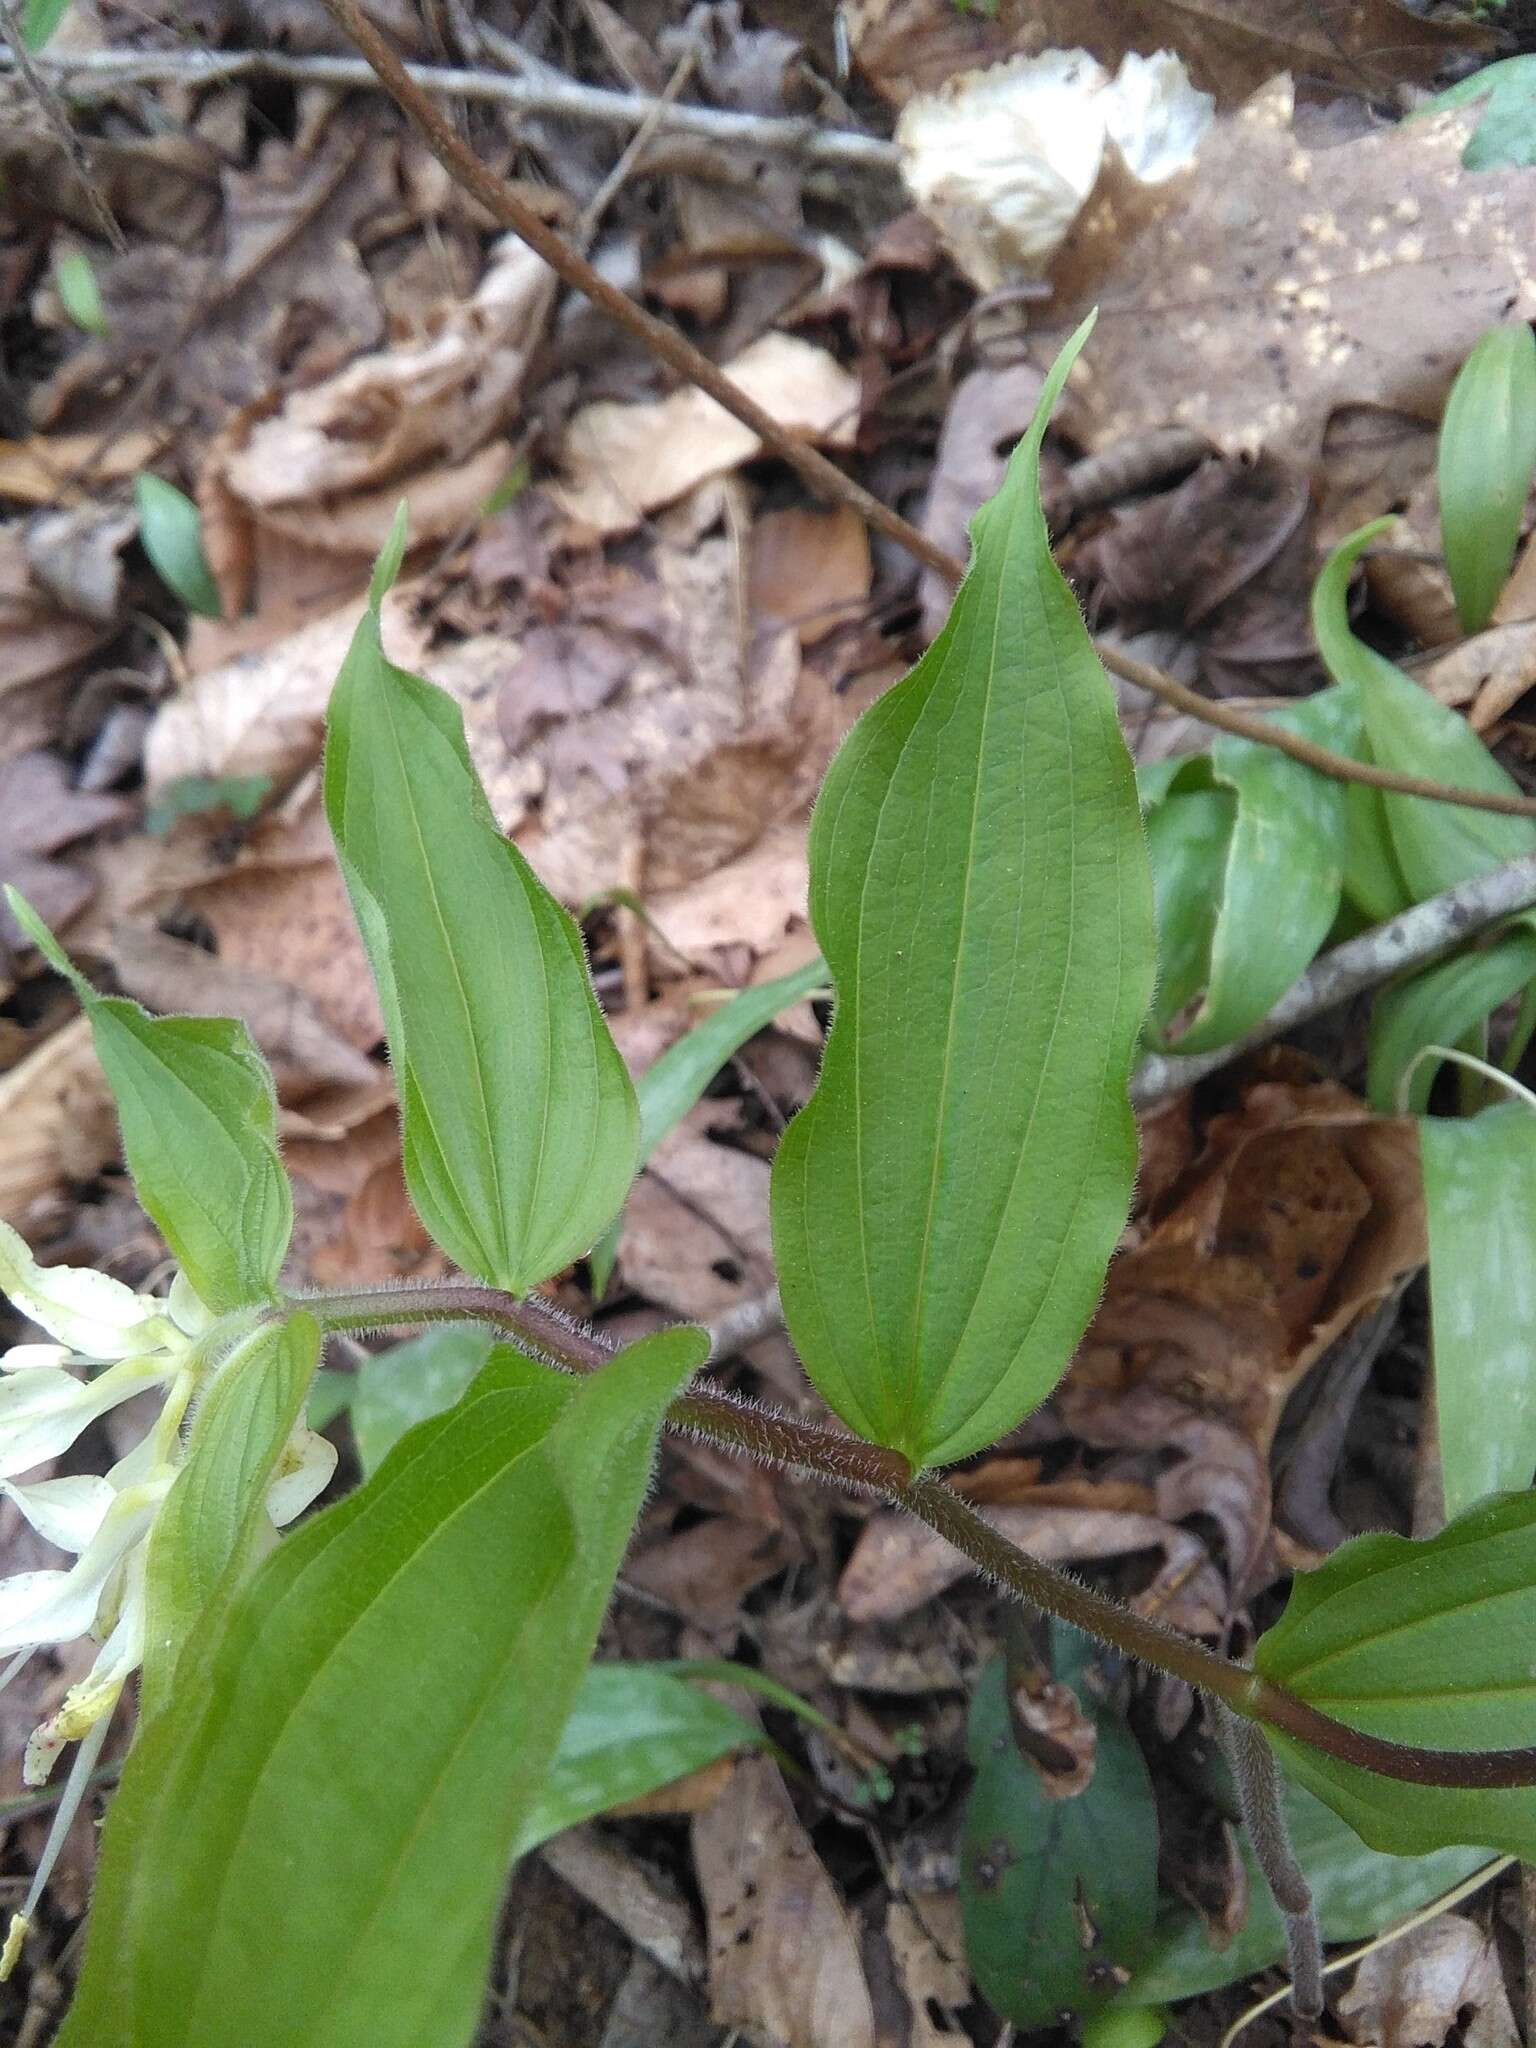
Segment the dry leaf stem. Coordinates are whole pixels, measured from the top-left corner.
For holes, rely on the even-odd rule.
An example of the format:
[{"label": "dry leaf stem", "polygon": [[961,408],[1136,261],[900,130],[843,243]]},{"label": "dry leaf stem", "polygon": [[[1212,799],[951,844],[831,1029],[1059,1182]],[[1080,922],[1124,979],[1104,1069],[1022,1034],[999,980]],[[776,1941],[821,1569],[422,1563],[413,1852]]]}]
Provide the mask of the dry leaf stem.
[{"label": "dry leaf stem", "polygon": [[[809,1423],[717,1388],[696,1388],[672,1402],[666,1426],[778,1468],[822,1478],[848,1490],[880,1494],[940,1534],[1010,1597],[1073,1626],[1150,1666],[1184,1680],[1243,1716],[1380,1776],[1424,1786],[1496,1790],[1536,1785],[1536,1748],[1459,1752],[1424,1749],[1382,1740],[1333,1720],[1281,1686],[1064,1574],[1013,1545],[935,1474],[914,1475],[904,1456],[895,1451]],[[536,1293],[520,1298],[476,1282],[297,1295],[283,1306],[313,1314],[325,1331],[380,1330],[451,1321],[479,1321],[508,1334],[524,1352],[562,1370],[583,1374],[606,1367],[617,1354],[608,1340]]]},{"label": "dry leaf stem", "polygon": [[[502,224],[531,246],[567,285],[583,293],[685,381],[705,391],[796,470],[815,491],[853,507],[868,524],[955,584],[964,575],[964,563],[854,481],[816,448],[794,436],[675,329],[659,319],[600,274],[493,171],[479,160],[354,0],[323,0],[326,10],[362,52],[378,78],[454,180]],[[1458,788],[1340,756],[1272,723],[1205,698],[1151,666],[1096,641],[1099,657],[1109,671],[1202,723],[1276,749],[1335,779],[1506,815],[1536,816],[1536,799]]]}]

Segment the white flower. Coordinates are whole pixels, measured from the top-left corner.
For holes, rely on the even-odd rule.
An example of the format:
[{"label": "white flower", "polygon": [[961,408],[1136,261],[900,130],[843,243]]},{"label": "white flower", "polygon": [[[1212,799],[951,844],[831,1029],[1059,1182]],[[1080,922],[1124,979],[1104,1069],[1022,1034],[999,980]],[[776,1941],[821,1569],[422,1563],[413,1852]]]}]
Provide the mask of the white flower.
[{"label": "white flower", "polygon": [[[0,1487],[44,1539],[77,1556],[70,1569],[26,1572],[0,1581],[0,1658],[10,1654],[0,1685],[8,1684],[38,1648],[92,1637],[101,1645],[93,1665],[28,1741],[23,1780],[41,1785],[66,1743],[81,1745],[30,1891],[0,1953],[0,1980],[9,1973],[57,1852],[80,1803],[123,1686],[142,1661],[145,1629],[145,1578],[149,1536],[185,1456],[182,1425],[193,1399],[227,1356],[212,1315],[179,1274],[166,1300],[141,1296],[108,1276],[86,1269],[39,1267],[15,1230],[0,1222],[0,1291],[58,1342],[20,1345],[0,1356]],[[161,1393],[161,1405],[142,1438],[106,1476],[67,1476],[18,1485],[15,1477],[63,1453],[96,1417],[149,1390]],[[300,1425],[289,1439],[266,1498],[273,1525],[289,1522],[316,1498],[334,1470],[336,1452],[324,1439]],[[103,1367],[94,1378],[80,1378],[78,1368]]]}]

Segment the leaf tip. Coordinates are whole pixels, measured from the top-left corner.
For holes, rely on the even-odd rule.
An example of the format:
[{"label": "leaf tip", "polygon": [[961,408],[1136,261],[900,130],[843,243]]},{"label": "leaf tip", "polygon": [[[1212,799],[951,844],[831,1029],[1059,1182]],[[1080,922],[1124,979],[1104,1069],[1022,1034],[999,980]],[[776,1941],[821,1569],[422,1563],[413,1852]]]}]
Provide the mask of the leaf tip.
[{"label": "leaf tip", "polygon": [[387,535],[376,560],[369,587],[368,599],[370,607],[376,610],[398,578],[407,546],[409,513],[407,500],[402,497],[398,503]]}]

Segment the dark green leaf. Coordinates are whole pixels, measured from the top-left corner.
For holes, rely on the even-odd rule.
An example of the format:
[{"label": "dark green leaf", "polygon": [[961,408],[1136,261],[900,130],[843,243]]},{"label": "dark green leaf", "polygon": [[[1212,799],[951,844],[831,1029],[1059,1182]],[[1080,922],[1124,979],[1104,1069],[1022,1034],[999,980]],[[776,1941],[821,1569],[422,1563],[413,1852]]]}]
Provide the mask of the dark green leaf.
[{"label": "dark green leaf", "polygon": [[[1392,523],[1379,520],[1345,540],[1326,563],[1313,592],[1313,624],[1323,659],[1337,682],[1355,684],[1371,758],[1380,766],[1429,777],[1455,787],[1518,795],[1518,788],[1460,716],[1439,703],[1391,663],[1355,637],[1348,622],[1347,593],[1353,565],[1365,547]],[[1490,813],[1427,799],[1382,792],[1380,798],[1398,868],[1416,901],[1536,849],[1536,820]]]},{"label": "dark green leaf", "polygon": [[1069,1798],[1047,1797],[1037,1766],[1019,1754],[1010,1726],[1004,1661],[996,1659],[982,1671],[971,1705],[967,1742],[977,1775],[969,1793],[961,1845],[960,1899],[970,1967],[980,1989],[997,2011],[1024,2031],[1055,2026],[1064,2012],[1086,2015],[1107,2005],[1151,1938],[1157,1902],[1157,1822],[1151,1781],[1139,1746],[1122,1721],[1083,1679],[1094,1647],[1084,1639],[1057,1628],[1055,1662],[1060,1681],[1072,1686],[1097,1735],[1092,1777],[1083,1791]]},{"label": "dark green leaf", "polygon": [[1439,440],[1438,479],[1442,544],[1463,631],[1471,635],[1487,625],[1512,566],[1536,461],[1536,336],[1522,320],[1494,328],[1479,339],[1456,378],[1446,403]]},{"label": "dark green leaf", "polygon": [[1530,1238],[1536,1214],[1536,1116],[1527,1104],[1510,1101],[1466,1119],[1427,1119],[1419,1125],[1428,1235],[1436,1404],[1445,1511],[1452,1518],[1489,1494],[1528,1485],[1536,1468],[1536,1374],[1533,1370],[1533,1334],[1536,1330],[1536,1264]]},{"label": "dark green leaf", "polygon": [[409,1428],[449,1407],[461,1397],[485,1363],[492,1341],[484,1327],[442,1324],[362,1362],[356,1374],[351,1403],[354,1442],[364,1475],[370,1475]]},{"label": "dark green leaf", "polygon": [[401,1100],[404,1166],[412,1198],[427,1230],[463,1269],[519,1294],[585,1253],[617,1212],[635,1170],[639,1122],[632,1086],[592,992],[579,931],[497,826],[471,764],[458,708],[444,693],[385,660],[376,606],[365,613],[332,696],[325,773],[327,815],[381,997]]},{"label": "dark green leaf", "polygon": [[140,1712],[147,1720],[167,1702],[178,1656],[194,1624],[215,1599],[233,1590],[253,1563],[269,1525],[264,1502],[284,1448],[298,1419],[320,1355],[320,1328],[310,1315],[299,1314],[256,1328],[225,1363],[195,1413],[184,1463],[151,1532],[146,1571],[146,1644],[140,1700]]},{"label": "dark green leaf", "polygon": [[519,1833],[515,1854],[524,1854],[556,1833],[683,1777],[733,1750],[763,1743],[761,1731],[730,1708],[666,1670],[639,1663],[593,1665],[588,1671],[561,1736],[558,1753]]},{"label": "dark green leaf", "polygon": [[1415,117],[1485,101],[1483,114],[1462,153],[1462,165],[1469,170],[1536,166],[1536,55],[1526,54],[1488,65],[1422,104],[1415,112]]},{"label": "dark green leaf", "polygon": [[[1284,1802],[1292,1843],[1310,1885],[1325,1941],[1337,1943],[1366,1939],[1450,1889],[1487,1859],[1482,1849],[1455,1848],[1409,1859],[1373,1851],[1326,1806],[1296,1785],[1285,1786]],[[1283,1919],[1244,1839],[1240,1845],[1248,1871],[1247,1914],[1229,1944],[1217,1949],[1201,1916],[1186,1903],[1165,1897],[1150,1948],[1119,1997],[1122,2003],[1136,2006],[1191,1997],[1242,1980],[1284,1959],[1286,1949]]]},{"label": "dark green leaf", "polygon": [[203,550],[200,516],[194,503],[171,483],[146,472],[135,481],[140,524],[140,539],[147,557],[163,582],[192,611],[213,618],[221,617],[221,600]]},{"label": "dark green leaf", "polygon": [[707,1348],[702,1332],[673,1329],[639,1343],[590,1380],[572,1382],[500,1349],[458,1408],[409,1432],[367,1486],[303,1526],[268,1557],[217,1628],[198,1629],[184,1652],[172,1704],[140,1735],[109,1818],[80,1990],[59,2043],[67,2048],[323,2048],[463,2048],[473,2035],[506,1865],[558,1747],[651,1466],[660,1413]]},{"label": "dark green leaf", "polygon": [[1052,562],[1036,487],[1040,437],[1086,327],[1062,353],[998,496],[976,516],[974,561],[943,630],[915,670],[864,714],[830,769],[811,824],[811,915],[837,994],[820,1084],[781,1142],[773,1171],[773,1234],[789,1330],[819,1392],[855,1431],[924,1464],[950,1461],[991,1442],[1051,1391],[1098,1297],[1108,1256],[1123,1225],[1136,1158],[1126,1081],[1156,970],[1151,891],[1135,787],[1110,691],[1071,594]]},{"label": "dark green leaf", "polygon": [[275,1093],[270,1072],[242,1022],[218,1018],[154,1017],[126,998],[101,998],[72,966],[31,907],[13,890],[5,892],[13,915],[55,970],[69,978],[90,1020],[96,1051],[117,1105],[126,1160],[141,1202],[161,1231],[198,1298],[217,1312],[272,1299],[292,1228],[292,1198],[277,1146]]},{"label": "dark green leaf", "polygon": [[[1255,1668],[1335,1718],[1375,1735],[1421,1746],[1463,1751],[1526,1745],[1531,1739],[1536,1687],[1530,1646],[1536,1631],[1536,1492],[1487,1501],[1422,1543],[1383,1533],[1354,1539],[1318,1569],[1297,1575],[1284,1615],[1255,1647]],[[1271,1737],[1288,1770],[1377,1848],[1411,1856],[1462,1843],[1505,1850],[1527,1861],[1536,1855],[1536,1790],[1474,1791],[1408,1785],[1336,1761],[1286,1736]]]},{"label": "dark green leaf", "polygon": [[[1536,977],[1536,932],[1523,920],[1494,939],[1431,965],[1380,994],[1374,1006],[1369,1033],[1368,1094],[1373,1105],[1384,1114],[1396,1113],[1401,1107],[1422,1114],[1442,1062],[1431,1057],[1412,1064],[1426,1046],[1456,1047],[1469,1030]],[[1402,1078],[1413,1067],[1405,1101],[1400,1099]]]}]

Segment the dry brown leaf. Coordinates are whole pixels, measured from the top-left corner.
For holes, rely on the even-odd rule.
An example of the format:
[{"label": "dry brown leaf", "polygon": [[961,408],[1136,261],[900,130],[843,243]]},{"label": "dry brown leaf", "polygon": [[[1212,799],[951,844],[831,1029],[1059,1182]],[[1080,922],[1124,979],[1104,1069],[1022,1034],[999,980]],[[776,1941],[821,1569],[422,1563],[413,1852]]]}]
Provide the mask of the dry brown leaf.
[{"label": "dry brown leaf", "polygon": [[1523,619],[1508,624],[1492,626],[1461,643],[1418,672],[1416,679],[1441,703],[1457,707],[1469,705],[1468,718],[1474,730],[1485,731],[1503,717],[1536,681],[1536,619]]},{"label": "dry brown leaf", "polygon": [[768,1221],[768,1165],[752,1154],[712,1141],[706,1133],[721,1117],[717,1104],[699,1104],[658,1146],[632,1189],[626,1209],[619,1264],[627,1283],[650,1300],[685,1318],[707,1321],[771,1283],[772,1260]]},{"label": "dry brown leaf", "polygon": [[37,506],[74,505],[103,484],[134,476],[152,464],[164,437],[145,430],[128,430],[105,442],[100,434],[34,435],[23,441],[0,439],[0,498]]},{"label": "dry brown leaf", "polygon": [[0,1079],[0,1218],[19,1227],[34,1204],[55,1192],[66,1179],[87,1180],[118,1153],[118,1132],[112,1100],[96,1057],[88,1020],[81,1015],[47,1038]]},{"label": "dry brown leaf", "polygon": [[[920,1913],[915,1902],[893,1896],[886,1909],[884,1944],[905,2013],[886,2015],[872,1973],[871,1990],[876,1995],[877,2048],[952,2048],[966,2036],[955,2014],[975,1997],[965,1964],[963,1935],[954,1894],[923,1894]],[[941,2025],[935,2015],[950,2015],[947,2025]]]},{"label": "dry brown leaf", "polygon": [[742,1759],[721,1799],[692,1822],[694,1863],[707,1914],[711,2011],[718,2025],[748,2027],[777,2048],[874,2048],[874,2018],[853,1929],[836,1890],[797,1817],[776,1765],[765,1758]]},{"label": "dry brown leaf", "polygon": [[[1536,312],[1528,222],[1536,202],[1536,168],[1467,173],[1459,163],[1471,119],[1458,113],[1433,116],[1323,149],[1306,148],[1291,132],[1292,95],[1281,79],[1214,128],[1202,147],[1184,206],[1160,217],[1119,252],[1111,282],[1099,290],[1100,323],[1069,389],[1069,430],[1094,448],[1169,422],[1192,427],[1232,451],[1278,445],[1305,464],[1315,460],[1329,414],[1339,405],[1367,403],[1435,419],[1451,379],[1479,334],[1498,320]],[[1045,362],[1090,308],[1086,293],[1039,331],[1037,360]]]},{"label": "dry brown leaf", "polygon": [[[101,623],[65,611],[34,578],[21,524],[0,527],[0,698],[27,685],[40,683],[69,671],[101,645],[108,633]],[[8,757],[9,749],[0,740],[0,758]]]},{"label": "dry brown leaf", "polygon": [[[46,922],[55,927],[69,924],[91,900],[94,885],[89,871],[51,857],[92,832],[124,822],[137,814],[137,804],[119,795],[83,792],[74,787],[64,761],[39,749],[0,764],[0,881],[18,888]],[[27,946],[9,911],[0,902],[0,959]]]},{"label": "dry brown leaf", "polygon": [[1171,47],[1183,54],[1197,84],[1232,105],[1279,72],[1290,71],[1311,81],[1371,95],[1400,82],[1430,83],[1451,53],[1490,47],[1489,30],[1462,18],[1427,20],[1394,0],[1103,0],[1087,9],[1077,0],[1002,0],[994,7],[956,7],[951,0],[856,0],[846,9],[852,49],[860,69],[884,96],[900,105],[916,90],[931,89],[953,73],[1018,53],[1084,44],[1100,62],[1113,67],[1129,52]]},{"label": "dry brown leaf", "polygon": [[[600,401],[581,408],[569,422],[560,457],[565,480],[546,486],[550,497],[584,539],[630,532],[648,513],[676,501],[705,480],[726,473],[756,456],[762,444],[754,433],[696,387],[687,386],[660,400],[636,404]],[[770,332],[723,366],[729,377],[791,433],[832,446],[851,446],[857,429],[860,400],[859,383],[824,350],[795,336]]]},{"label": "dry brown leaf", "polygon": [[825,513],[800,507],[766,513],[752,529],[749,596],[755,622],[771,631],[791,626],[806,647],[857,617],[868,601],[872,570],[868,531],[858,513],[846,505]]},{"label": "dry brown leaf", "polygon": [[1446,1913],[1363,1958],[1350,1988],[1335,2003],[1348,2039],[1366,2048],[1440,2048],[1455,2028],[1466,2048],[1515,2048],[1520,2039],[1505,1989],[1498,1948],[1490,1934],[1465,1917]]}]

